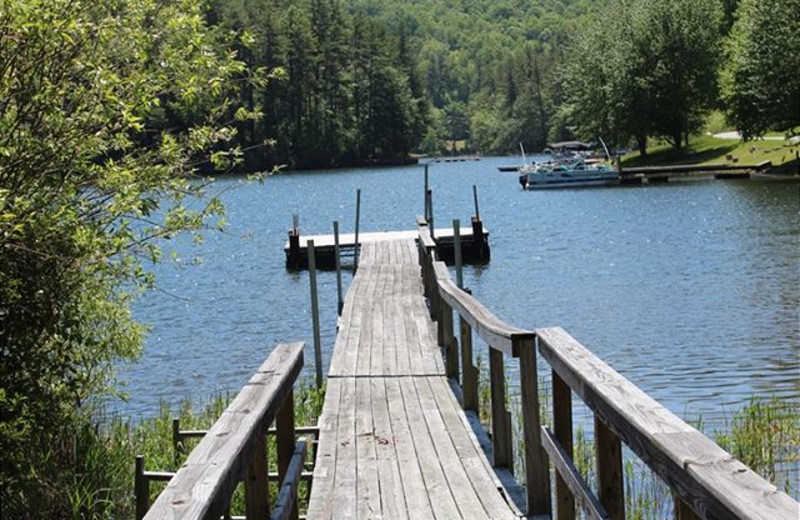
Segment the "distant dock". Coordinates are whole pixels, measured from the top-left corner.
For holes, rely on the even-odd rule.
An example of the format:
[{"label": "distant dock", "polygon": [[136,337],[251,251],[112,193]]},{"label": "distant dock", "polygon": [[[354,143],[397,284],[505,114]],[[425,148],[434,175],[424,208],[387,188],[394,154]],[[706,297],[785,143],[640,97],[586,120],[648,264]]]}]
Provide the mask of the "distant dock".
[{"label": "distant dock", "polygon": [[[335,269],[335,238],[334,234],[320,235],[301,235],[290,230],[289,237],[284,246],[287,268],[304,269],[308,267],[308,242],[314,241],[316,267],[324,269]],[[487,263],[490,257],[489,232],[479,220],[476,225],[459,230],[464,262],[472,263]],[[392,241],[415,240],[418,235],[418,230],[384,231],[360,233],[358,239],[359,248],[365,244]],[[433,236],[438,256],[442,260],[451,262],[454,256],[454,228],[439,228],[434,231]],[[339,234],[340,257],[353,257],[356,249],[356,235],[352,233]]]}]

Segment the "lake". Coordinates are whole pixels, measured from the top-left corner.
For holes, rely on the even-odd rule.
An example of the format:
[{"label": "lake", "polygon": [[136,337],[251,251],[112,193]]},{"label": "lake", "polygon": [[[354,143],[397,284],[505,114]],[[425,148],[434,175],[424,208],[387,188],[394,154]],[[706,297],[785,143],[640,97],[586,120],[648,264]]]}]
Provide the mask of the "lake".
[{"label": "lake", "polygon": [[[800,186],[792,182],[691,180],[655,185],[523,192],[514,173],[499,173],[496,166],[518,162],[516,158],[485,158],[480,161],[430,164],[436,226],[448,226],[457,217],[466,226],[473,211],[472,186],[477,185],[482,220],[490,232],[491,263],[465,267],[465,284],[493,313],[521,328],[560,325],[600,357],[678,415],[713,421],[732,414],[754,395],[800,398]],[[165,244],[165,253],[175,251],[179,259],[154,266],[159,290],[147,294],[134,305],[135,317],[152,326],[140,361],[121,369],[130,400],[113,407],[136,417],[155,413],[161,400],[175,403],[186,397],[202,399],[222,390],[238,391],[277,342],[306,340],[306,373],[314,373],[308,273],[285,270],[283,246],[295,212],[303,234],[332,233],[332,221],[339,220],[343,233],[354,230],[356,189],[362,189],[361,231],[414,229],[414,216],[423,212],[423,166],[305,172],[274,175],[261,184],[234,179],[218,180],[210,191],[224,191],[229,225],[224,233],[209,232],[200,246],[185,237]],[[336,304],[335,273],[318,274],[324,359],[327,364],[335,341]]]}]

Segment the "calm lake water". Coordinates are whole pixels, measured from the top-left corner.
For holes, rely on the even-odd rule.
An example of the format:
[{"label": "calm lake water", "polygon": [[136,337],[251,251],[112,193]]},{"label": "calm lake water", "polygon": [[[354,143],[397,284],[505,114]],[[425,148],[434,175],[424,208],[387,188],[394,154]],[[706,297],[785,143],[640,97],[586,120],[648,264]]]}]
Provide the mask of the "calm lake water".
[{"label": "calm lake water", "polygon": [[[800,186],[788,182],[695,180],[648,186],[524,192],[513,173],[499,173],[496,166],[519,161],[512,158],[486,158],[478,162],[436,163],[429,168],[437,224],[442,227],[456,217],[466,224],[473,212],[472,185],[478,188],[481,217],[491,233],[492,261],[486,266],[465,268],[465,283],[484,304],[509,323],[526,328],[560,325],[621,373],[679,415],[712,419],[731,414],[754,395],[800,398]],[[268,178],[264,184],[247,184],[239,179],[218,181],[215,191],[238,185],[224,194],[229,225],[225,233],[209,233],[201,246],[184,239],[167,243],[164,250],[177,252],[181,260],[155,266],[159,290],[146,295],[135,304],[135,317],[153,326],[140,361],[121,369],[131,400],[115,407],[137,417],[157,412],[161,400],[176,403],[186,396],[202,399],[218,391],[238,391],[278,341],[312,341],[308,272],[292,273],[284,268],[283,246],[293,213],[299,213],[302,233],[332,233],[332,221],[339,219],[343,233],[354,229],[356,188],[362,188],[361,231],[412,229],[423,204],[423,167],[416,166],[375,170],[362,169],[282,174]],[[335,273],[319,274],[324,358],[327,364],[335,340],[336,304]],[[313,374],[313,350],[306,350],[307,374]]]}]

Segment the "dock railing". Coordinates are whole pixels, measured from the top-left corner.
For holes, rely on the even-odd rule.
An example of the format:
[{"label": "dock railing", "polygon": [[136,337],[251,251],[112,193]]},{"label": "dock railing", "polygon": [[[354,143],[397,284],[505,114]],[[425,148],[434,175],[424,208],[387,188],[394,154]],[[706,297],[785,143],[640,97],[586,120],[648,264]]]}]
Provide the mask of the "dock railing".
[{"label": "dock railing", "polygon": [[[422,278],[432,317],[436,320],[439,344],[443,348],[447,375],[461,384],[463,409],[478,411],[478,372],[473,363],[472,332],[489,345],[493,465],[511,470],[513,465],[511,416],[506,407],[504,356],[518,357],[527,506],[528,516],[551,517],[551,504],[555,502],[557,520],[576,519],[576,505],[589,519],[625,519],[624,478],[622,451],[623,443],[649,466],[671,489],[675,498],[675,517],[680,520],[695,519],[717,520],[726,519],[797,520],[800,504],[768,482],[701,433],[665,408],[589,351],[561,328],[526,330],[514,327],[500,320],[470,294],[452,282],[445,264],[437,260],[425,219],[418,219],[418,244]],[[597,491],[591,490],[576,468],[573,458],[572,392],[579,396],[594,414]],[[553,429],[543,427],[540,415],[537,363],[538,354],[548,363],[552,371]],[[555,470],[555,494],[550,496],[550,462]],[[453,311],[460,317],[459,338],[454,337]]]},{"label": "dock railing", "polygon": [[[246,518],[250,520],[298,519],[297,488],[302,477],[307,442],[295,438],[293,387],[303,366],[303,343],[278,345],[218,419],[202,438],[150,508],[146,497],[137,503],[137,519],[146,511],[145,520],[179,519],[184,520],[218,519],[226,515],[232,495],[239,483],[244,482]],[[267,436],[270,425],[274,422],[275,426],[279,488],[275,506],[270,510],[268,483]]]}]

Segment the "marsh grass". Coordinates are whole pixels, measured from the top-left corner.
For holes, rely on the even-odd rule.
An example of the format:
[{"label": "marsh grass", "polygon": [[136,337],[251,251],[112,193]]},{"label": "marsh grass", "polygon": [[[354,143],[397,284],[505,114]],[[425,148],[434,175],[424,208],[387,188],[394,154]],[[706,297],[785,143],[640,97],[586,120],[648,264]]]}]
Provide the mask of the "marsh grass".
[{"label": "marsh grass", "polygon": [[[62,508],[64,518],[76,520],[134,518],[134,460],[136,455],[144,455],[147,471],[176,471],[199,439],[188,439],[181,453],[175,453],[172,441],[172,418],[179,417],[182,430],[203,430],[209,428],[219,417],[234,395],[229,393],[215,395],[200,403],[185,399],[175,407],[162,402],[158,415],[138,422],[120,415],[97,414],[93,417],[85,417],[71,438],[74,464],[70,475],[65,477],[64,489],[54,492],[64,504]],[[297,425],[315,425],[322,408],[325,391],[317,389],[310,381],[300,380],[295,388],[295,421]],[[231,512],[236,515],[244,513],[243,491],[240,487],[234,494],[231,504]],[[271,436],[267,447],[271,471],[277,471],[276,443]],[[166,484],[154,482],[150,484],[150,498],[153,502]],[[300,490],[301,502],[307,499],[307,486],[301,483]],[[278,485],[272,481],[270,491],[273,505]]]},{"label": "marsh grass", "polygon": [[[798,399],[783,400],[779,398],[754,396],[746,405],[732,415],[722,417],[721,424],[711,431],[706,431],[701,417],[692,425],[713,439],[722,447],[777,487],[796,499],[800,498],[800,491],[795,484],[800,476],[800,403]],[[637,520],[674,518],[674,504],[671,490],[648,466],[625,447],[623,451],[625,479],[626,518]],[[573,462],[592,490],[596,487],[596,474],[593,425],[591,412],[584,405],[574,406]],[[514,469],[517,479],[524,485],[524,459],[523,425],[519,397],[512,395],[508,400],[514,419]],[[491,395],[488,370],[484,361],[478,355],[480,414],[482,424],[491,432]],[[552,424],[550,385],[546,378],[541,378],[539,386],[540,394],[540,414],[545,425]],[[507,381],[507,389],[515,390]]]}]

